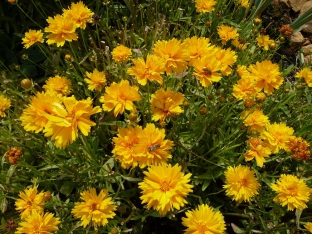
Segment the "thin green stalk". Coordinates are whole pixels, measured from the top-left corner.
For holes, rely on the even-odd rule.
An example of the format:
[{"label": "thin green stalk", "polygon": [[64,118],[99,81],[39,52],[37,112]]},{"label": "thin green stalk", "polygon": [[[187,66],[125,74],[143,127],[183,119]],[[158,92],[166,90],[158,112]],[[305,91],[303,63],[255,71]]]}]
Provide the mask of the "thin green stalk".
[{"label": "thin green stalk", "polygon": [[40,25],[35,21],[22,9],[18,3],[16,4],[21,11],[35,24],[41,29],[42,29],[42,26]]}]

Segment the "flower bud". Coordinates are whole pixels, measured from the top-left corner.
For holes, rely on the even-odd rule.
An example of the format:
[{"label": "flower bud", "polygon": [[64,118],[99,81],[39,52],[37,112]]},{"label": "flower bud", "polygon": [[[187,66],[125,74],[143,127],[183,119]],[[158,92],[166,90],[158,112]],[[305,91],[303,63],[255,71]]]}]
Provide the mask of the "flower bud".
[{"label": "flower bud", "polygon": [[21,87],[27,90],[31,88],[32,87],[32,83],[30,79],[27,78],[23,79],[20,83]]},{"label": "flower bud", "polygon": [[263,21],[259,18],[254,18],[253,23],[256,25],[260,25],[262,22]]},{"label": "flower bud", "polygon": [[204,106],[202,107],[201,107],[199,111],[201,115],[206,115],[208,113],[208,109]]}]

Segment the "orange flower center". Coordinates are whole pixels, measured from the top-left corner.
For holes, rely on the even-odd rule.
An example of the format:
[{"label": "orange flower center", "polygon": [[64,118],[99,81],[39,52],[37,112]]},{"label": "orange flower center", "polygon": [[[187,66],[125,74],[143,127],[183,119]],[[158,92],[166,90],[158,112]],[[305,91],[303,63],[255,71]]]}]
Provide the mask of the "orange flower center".
[{"label": "orange flower center", "polygon": [[206,226],[205,224],[201,223],[197,223],[197,231],[202,234],[206,234],[204,233],[209,230]]},{"label": "orange flower center", "polygon": [[168,191],[170,188],[170,183],[165,180],[166,181],[162,181],[160,185],[160,189],[164,192]]},{"label": "orange flower center", "polygon": [[241,186],[242,187],[246,187],[247,183],[247,180],[244,178],[239,181],[239,182]]},{"label": "orange flower center", "polygon": [[98,210],[98,204],[97,203],[93,203],[91,206],[91,210],[94,211],[94,210]]},{"label": "orange flower center", "polygon": [[297,196],[298,192],[298,187],[295,185],[293,185],[287,188],[288,192],[288,195],[293,196]]}]

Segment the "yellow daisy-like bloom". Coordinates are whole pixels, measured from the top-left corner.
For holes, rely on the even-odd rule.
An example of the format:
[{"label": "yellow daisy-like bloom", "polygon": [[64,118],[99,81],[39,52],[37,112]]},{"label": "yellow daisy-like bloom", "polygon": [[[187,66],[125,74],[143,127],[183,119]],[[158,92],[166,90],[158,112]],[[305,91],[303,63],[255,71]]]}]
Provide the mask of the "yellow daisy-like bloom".
[{"label": "yellow daisy-like bloom", "polygon": [[240,203],[244,201],[250,201],[251,198],[258,194],[258,190],[260,186],[260,184],[254,175],[255,173],[254,171],[249,169],[249,167],[248,167],[240,165],[236,167],[228,167],[225,173],[226,181],[226,185],[222,186],[226,189],[226,195],[231,197],[236,201]]},{"label": "yellow daisy-like bloom", "polygon": [[272,124],[268,124],[266,127],[266,130],[261,133],[260,137],[263,139],[268,141],[272,150],[274,154],[275,153],[279,152],[280,149],[283,149],[287,151],[290,151],[289,144],[291,137],[294,132],[293,128],[289,127],[284,123],[276,123]]},{"label": "yellow daisy-like bloom", "polygon": [[120,46],[115,47],[111,53],[112,57],[115,62],[120,63],[127,61],[132,55],[131,49],[123,45],[118,45]]},{"label": "yellow daisy-like bloom", "polygon": [[312,222],[307,222],[304,226],[311,234],[312,232]]},{"label": "yellow daisy-like bloom", "polygon": [[143,58],[133,59],[134,66],[128,69],[127,72],[130,75],[135,76],[139,84],[144,85],[146,85],[148,80],[151,81],[155,81],[162,85],[163,83],[163,79],[160,74],[164,74],[165,68],[165,60],[155,55],[151,55],[147,54],[146,63]]},{"label": "yellow daisy-like bloom", "polygon": [[302,70],[296,73],[296,77],[299,78],[303,78],[309,87],[312,87],[312,71],[307,68],[303,68]]},{"label": "yellow daisy-like bloom", "polygon": [[217,30],[218,30],[219,37],[221,38],[223,46],[226,42],[233,39],[237,39],[239,36],[237,30],[230,26],[224,25],[220,25],[222,26],[219,26]]},{"label": "yellow daisy-like bloom", "polygon": [[89,134],[91,127],[97,124],[90,120],[90,116],[99,112],[101,112],[101,108],[97,106],[93,108],[92,105],[92,100],[89,98],[81,101],[77,101],[74,96],[69,97],[63,97],[62,102],[64,104],[53,103],[53,109],[56,114],[55,116],[47,114],[43,115],[49,120],[44,130],[46,137],[52,136],[51,140],[55,140],[55,146],[59,148],[65,148],[67,145],[72,143],[78,136],[78,129],[86,136]]},{"label": "yellow daisy-like bloom", "polygon": [[46,79],[46,85],[43,85],[43,90],[44,88],[46,92],[56,92],[57,94],[61,94],[65,96],[69,95],[71,91],[71,81],[69,80],[65,77],[59,76],[58,75],[54,77],[50,77],[47,81]]},{"label": "yellow daisy-like bloom", "polygon": [[274,202],[281,204],[283,206],[287,206],[287,209],[291,211],[295,209],[302,210],[308,207],[307,206],[306,204],[309,200],[310,196],[312,193],[312,189],[308,187],[304,181],[300,179],[299,180],[296,176],[290,175],[282,174],[279,180],[274,183],[271,184],[271,188],[277,193],[277,195],[274,199]]},{"label": "yellow daisy-like bloom", "polygon": [[264,115],[264,114],[261,110],[257,109],[253,110],[248,110],[244,111],[241,117],[243,120],[244,125],[248,127],[248,132],[251,133],[258,133],[262,132],[269,123],[269,119],[268,116]]},{"label": "yellow daisy-like bloom", "polygon": [[225,233],[226,228],[224,218],[220,211],[214,211],[213,208],[205,204],[201,204],[194,210],[190,210],[185,213],[187,217],[186,218],[182,218],[182,223],[187,229],[185,230],[185,234],[203,234],[207,233],[214,234],[221,234]]},{"label": "yellow daisy-like bloom", "polygon": [[210,12],[214,10],[214,6],[218,3],[214,0],[195,0],[196,13],[197,12],[201,13]]},{"label": "yellow daisy-like bloom", "polygon": [[55,218],[53,213],[45,213],[41,212],[33,211],[33,213],[25,218],[25,220],[20,223],[20,226],[15,233],[18,234],[26,234],[24,233],[31,234],[51,234],[58,230],[57,226],[61,223],[59,220],[59,218]]},{"label": "yellow daisy-like bloom", "polygon": [[156,128],[154,124],[147,124],[145,129],[139,132],[139,142],[134,147],[134,152],[138,157],[138,162],[140,167],[143,167],[151,165],[156,165],[168,161],[166,160],[173,157],[167,152],[172,149],[173,145],[173,141],[169,140],[164,140],[165,136],[165,130]]},{"label": "yellow daisy-like bloom", "polygon": [[43,205],[44,203],[44,192],[40,192],[39,195],[37,189],[38,188],[34,187],[32,188],[26,189],[18,194],[21,199],[17,199],[15,203],[16,209],[16,210],[20,211],[21,218],[24,219],[35,211],[39,213],[43,213],[44,209]]},{"label": "yellow daisy-like bloom", "polygon": [[133,102],[141,100],[141,98],[138,91],[139,87],[135,86],[130,86],[129,81],[125,80],[123,80],[119,83],[112,82],[111,86],[105,88],[105,94],[100,98],[100,102],[104,103],[103,104],[103,110],[108,112],[114,109],[114,115],[116,116],[123,113],[125,109],[131,111],[137,110]]},{"label": "yellow daisy-like bloom", "polygon": [[100,72],[96,69],[94,69],[94,71],[92,73],[88,72],[86,72],[87,78],[84,79],[87,84],[88,82],[88,89],[92,91],[94,90],[101,91],[102,89],[106,84],[106,77],[104,73],[105,72]]},{"label": "yellow daisy-like bloom", "polygon": [[246,161],[250,161],[254,159],[255,157],[257,164],[257,166],[262,167],[265,161],[265,158],[270,156],[269,155],[271,154],[271,150],[268,143],[261,140],[261,139],[257,137],[253,137],[249,139],[247,143],[250,148],[251,149],[247,151],[244,156]]},{"label": "yellow daisy-like bloom", "polygon": [[257,92],[255,88],[255,83],[254,79],[250,78],[251,77],[246,76],[236,82],[238,83],[233,86],[233,96],[239,100],[248,100],[249,98],[254,96]]},{"label": "yellow daisy-like bloom", "polygon": [[238,0],[238,4],[245,8],[249,8],[249,1],[247,0]]},{"label": "yellow daisy-like bloom", "polygon": [[125,169],[139,165],[139,160],[138,156],[134,153],[134,148],[139,142],[139,137],[138,137],[141,133],[142,129],[141,126],[137,126],[133,127],[125,128],[123,127],[119,128],[118,131],[117,137],[114,137],[113,140],[115,146],[112,152],[117,158],[121,163],[122,167],[127,168]]},{"label": "yellow daisy-like bloom", "polygon": [[250,71],[250,76],[256,81],[256,85],[255,87],[258,92],[259,92],[263,89],[266,94],[271,95],[274,91],[274,89],[278,89],[282,84],[284,80],[281,76],[282,73],[279,71],[279,67],[278,64],[273,64],[270,60],[266,60],[261,62],[256,62],[256,64],[248,66],[248,70]]},{"label": "yellow daisy-like bloom", "polygon": [[179,114],[183,112],[182,108],[178,105],[182,105],[184,100],[184,96],[182,93],[175,91],[171,91],[169,88],[166,92],[164,89],[161,89],[156,91],[157,92],[150,97],[152,98],[150,101],[153,114],[152,120],[156,121],[160,120],[160,122],[164,122],[165,118],[169,118],[172,116],[170,115],[175,115]]},{"label": "yellow daisy-like bloom", "polygon": [[110,197],[108,197],[108,190],[102,189],[98,195],[95,188],[91,188],[88,190],[86,190],[80,193],[83,202],[76,202],[74,207],[71,213],[77,218],[81,218],[81,224],[84,228],[91,222],[92,226],[94,226],[96,231],[99,226],[106,226],[108,223],[108,219],[112,218],[116,215],[114,212],[117,208]]},{"label": "yellow daisy-like bloom", "polygon": [[241,50],[245,50],[247,48],[247,44],[243,41],[240,39],[237,38],[235,39],[231,42],[232,45]]},{"label": "yellow daisy-like bloom", "polygon": [[4,111],[8,109],[9,109],[9,108],[11,105],[11,101],[4,96],[5,95],[0,95],[0,115],[1,117],[5,117],[6,115]]},{"label": "yellow daisy-like bloom", "polygon": [[142,191],[142,196],[139,198],[142,200],[142,204],[147,203],[147,209],[150,209],[152,207],[158,211],[162,215],[166,215],[168,211],[179,210],[188,202],[184,199],[192,190],[193,186],[189,184],[190,180],[191,174],[189,173],[185,175],[182,171],[182,167],[177,164],[173,166],[166,164],[162,164],[160,165],[154,165],[149,167],[148,171],[144,171],[145,177],[143,181],[139,183],[139,187]]},{"label": "yellow daisy-like bloom", "polygon": [[76,26],[81,28],[84,29],[86,28],[86,23],[91,21],[92,17],[92,16],[94,13],[88,8],[80,1],[81,2],[75,3],[71,3],[71,5],[70,9],[63,9],[63,13],[64,17],[66,17],[70,18],[75,22]]},{"label": "yellow daisy-like bloom", "polygon": [[70,18],[72,17],[65,17],[61,15],[57,14],[54,18],[50,17],[48,17],[47,22],[49,23],[48,27],[45,28],[45,32],[51,33],[46,37],[48,38],[47,42],[49,45],[52,44],[56,43],[57,47],[62,46],[66,43],[64,42],[67,41],[77,40],[78,36],[75,32],[76,28],[77,27],[75,22]]},{"label": "yellow daisy-like bloom", "polygon": [[182,41],[175,39],[177,38],[174,38],[168,41],[163,40],[161,41],[157,41],[155,45],[154,46],[153,51],[155,55],[164,59],[166,63],[165,66],[166,72],[167,74],[171,74],[172,72],[181,73],[185,71],[188,67],[187,62],[189,58],[187,51],[185,50],[185,46],[180,42]]},{"label": "yellow daisy-like bloom", "polygon": [[271,40],[268,35],[265,35],[259,34],[257,38],[256,39],[258,43],[259,48],[260,47],[264,47],[264,50],[268,50],[269,49],[269,45],[275,41],[273,40]]},{"label": "yellow daisy-like bloom", "polygon": [[218,47],[217,47],[216,51],[214,55],[217,61],[218,60],[221,64],[221,71],[223,75],[227,76],[231,74],[232,70],[231,66],[235,63],[237,59],[237,54],[236,56],[235,52],[230,49],[227,49],[225,50]]},{"label": "yellow daisy-like bloom", "polygon": [[36,43],[44,43],[43,34],[41,30],[35,31],[37,30],[29,30],[29,31],[25,33],[25,37],[23,38],[22,39],[22,44],[24,44],[24,48],[28,49],[30,47]]}]

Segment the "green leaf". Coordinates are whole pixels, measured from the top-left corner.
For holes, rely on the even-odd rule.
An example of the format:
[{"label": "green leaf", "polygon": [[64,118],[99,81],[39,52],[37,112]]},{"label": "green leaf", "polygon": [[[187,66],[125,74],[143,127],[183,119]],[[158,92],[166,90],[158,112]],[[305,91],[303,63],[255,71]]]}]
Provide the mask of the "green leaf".
[{"label": "green leaf", "polygon": [[3,214],[7,209],[8,205],[8,200],[7,202],[6,195],[5,197],[4,195],[0,197],[0,209]]},{"label": "green leaf", "polygon": [[296,135],[301,136],[307,133],[308,133],[312,132],[312,125],[307,125],[309,126],[306,126],[302,128],[298,131],[297,130]]},{"label": "green leaf", "polygon": [[67,196],[71,194],[72,191],[75,186],[75,184],[74,183],[70,181],[66,181],[62,186],[60,189],[60,192],[65,195]]},{"label": "green leaf", "polygon": [[247,230],[240,228],[233,223],[231,223],[231,226],[234,232],[238,234],[246,233],[246,231]]}]

